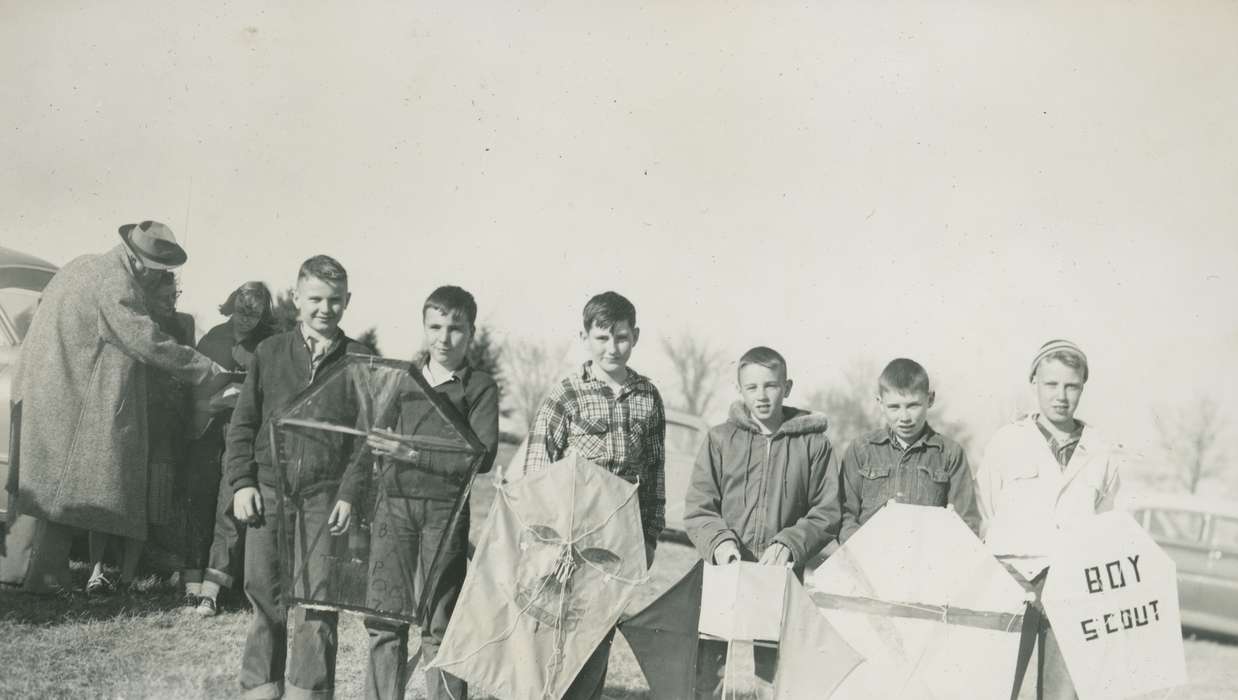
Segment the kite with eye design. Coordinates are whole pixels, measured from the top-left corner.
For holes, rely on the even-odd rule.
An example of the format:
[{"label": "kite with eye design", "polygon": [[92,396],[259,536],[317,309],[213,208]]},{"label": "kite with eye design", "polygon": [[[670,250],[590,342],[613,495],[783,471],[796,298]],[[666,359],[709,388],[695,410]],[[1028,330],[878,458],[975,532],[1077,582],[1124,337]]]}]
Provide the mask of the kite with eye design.
[{"label": "kite with eye design", "polygon": [[465,680],[472,686],[501,698],[561,698],[591,653],[615,625],[647,573],[636,486],[587,461],[570,456],[547,469],[500,487],[481,535],[451,623],[433,664]]}]

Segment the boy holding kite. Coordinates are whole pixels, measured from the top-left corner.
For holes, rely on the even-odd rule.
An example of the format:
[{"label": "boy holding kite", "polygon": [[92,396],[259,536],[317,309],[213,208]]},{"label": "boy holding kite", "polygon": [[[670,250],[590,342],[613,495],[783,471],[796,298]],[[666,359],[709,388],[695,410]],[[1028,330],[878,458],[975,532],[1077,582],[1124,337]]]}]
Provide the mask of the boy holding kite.
[{"label": "boy holding kite", "polygon": [[[836,453],[826,435],[828,424],[824,415],[783,405],[792,385],[783,356],[769,347],[754,347],[739,359],[737,377],[741,400],[732,405],[728,421],[711,429],[699,454],[686,497],[684,527],[702,559],[722,565],[741,560],[776,566],[793,566],[800,575],[805,564],[837,536],[840,520],[838,488],[839,470]],[[700,640],[698,656],[697,697],[712,697],[720,683],[727,656],[727,644],[719,641]],[[765,680],[774,681],[778,650],[754,646],[756,674]]]},{"label": "boy holding kite", "polygon": [[[631,483],[638,483],[638,498],[647,565],[651,567],[657,542],[665,521],[664,469],[665,415],[661,396],[651,381],[627,366],[639,338],[635,307],[626,298],[612,291],[592,297],[583,309],[583,330],[580,335],[591,359],[552,389],[537,412],[529,440],[525,466],[526,474],[539,471],[562,459],[569,450]],[[613,628],[581,669],[564,697],[575,699],[600,698],[605,685],[609,653],[614,633]]]}]

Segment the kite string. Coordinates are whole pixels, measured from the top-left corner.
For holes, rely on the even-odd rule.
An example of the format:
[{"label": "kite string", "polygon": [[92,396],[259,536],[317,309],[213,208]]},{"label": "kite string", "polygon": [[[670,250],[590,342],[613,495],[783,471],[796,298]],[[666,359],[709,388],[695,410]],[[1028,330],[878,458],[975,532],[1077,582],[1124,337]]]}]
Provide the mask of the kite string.
[{"label": "kite string", "polygon": [[[572,551],[575,539],[563,543],[557,575],[560,582],[559,624],[555,629],[555,639],[553,653],[547,664],[546,680],[543,689],[543,696],[547,698],[553,697],[551,693],[557,679],[563,650],[566,622],[565,616],[567,596],[573,565]],[[569,537],[574,530],[576,506],[576,482],[579,475],[574,468],[570,485],[568,519],[568,529]]]}]

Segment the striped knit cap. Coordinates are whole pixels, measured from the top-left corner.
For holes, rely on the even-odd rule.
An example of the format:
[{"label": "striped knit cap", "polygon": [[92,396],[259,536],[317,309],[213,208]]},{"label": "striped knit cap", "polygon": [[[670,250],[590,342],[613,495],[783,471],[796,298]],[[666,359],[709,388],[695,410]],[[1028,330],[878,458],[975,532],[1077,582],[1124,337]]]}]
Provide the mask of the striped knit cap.
[{"label": "striped knit cap", "polygon": [[1034,380],[1036,371],[1040,363],[1048,356],[1059,351],[1064,351],[1078,355],[1082,361],[1083,381],[1087,381],[1089,373],[1087,355],[1073,342],[1062,339],[1055,339],[1047,342],[1041,346],[1031,364],[1029,376],[1029,381]]}]

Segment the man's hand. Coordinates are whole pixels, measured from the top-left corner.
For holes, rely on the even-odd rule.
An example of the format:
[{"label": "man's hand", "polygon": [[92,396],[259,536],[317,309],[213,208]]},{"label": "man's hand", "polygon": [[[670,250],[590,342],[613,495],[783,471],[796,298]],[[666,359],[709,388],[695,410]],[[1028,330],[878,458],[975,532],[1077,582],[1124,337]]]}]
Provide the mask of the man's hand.
[{"label": "man's hand", "polygon": [[344,534],[348,529],[351,522],[351,503],[344,501],[337,501],[328,519],[327,523],[333,536],[338,536]]},{"label": "man's hand", "polygon": [[212,361],[209,373],[200,383],[202,389],[202,393],[206,395],[212,395],[223,389],[231,382],[232,374],[221,365]]},{"label": "man's hand", "polygon": [[389,435],[393,431],[371,431],[367,436],[367,445],[374,454],[389,457],[400,461],[411,462],[416,461],[418,454],[416,450],[408,446],[398,439]]},{"label": "man's hand", "polygon": [[717,545],[714,550],[713,555],[714,563],[720,565],[730,564],[741,560],[741,554],[736,544],[733,540],[727,539]]},{"label": "man's hand", "polygon": [[778,543],[773,543],[764,551],[759,561],[760,565],[783,566],[790,566],[792,557],[791,552],[785,545]]},{"label": "man's hand", "polygon": [[252,526],[260,526],[263,520],[264,510],[263,500],[258,488],[254,487],[242,487],[235,492],[233,498],[233,513],[238,520]]}]

